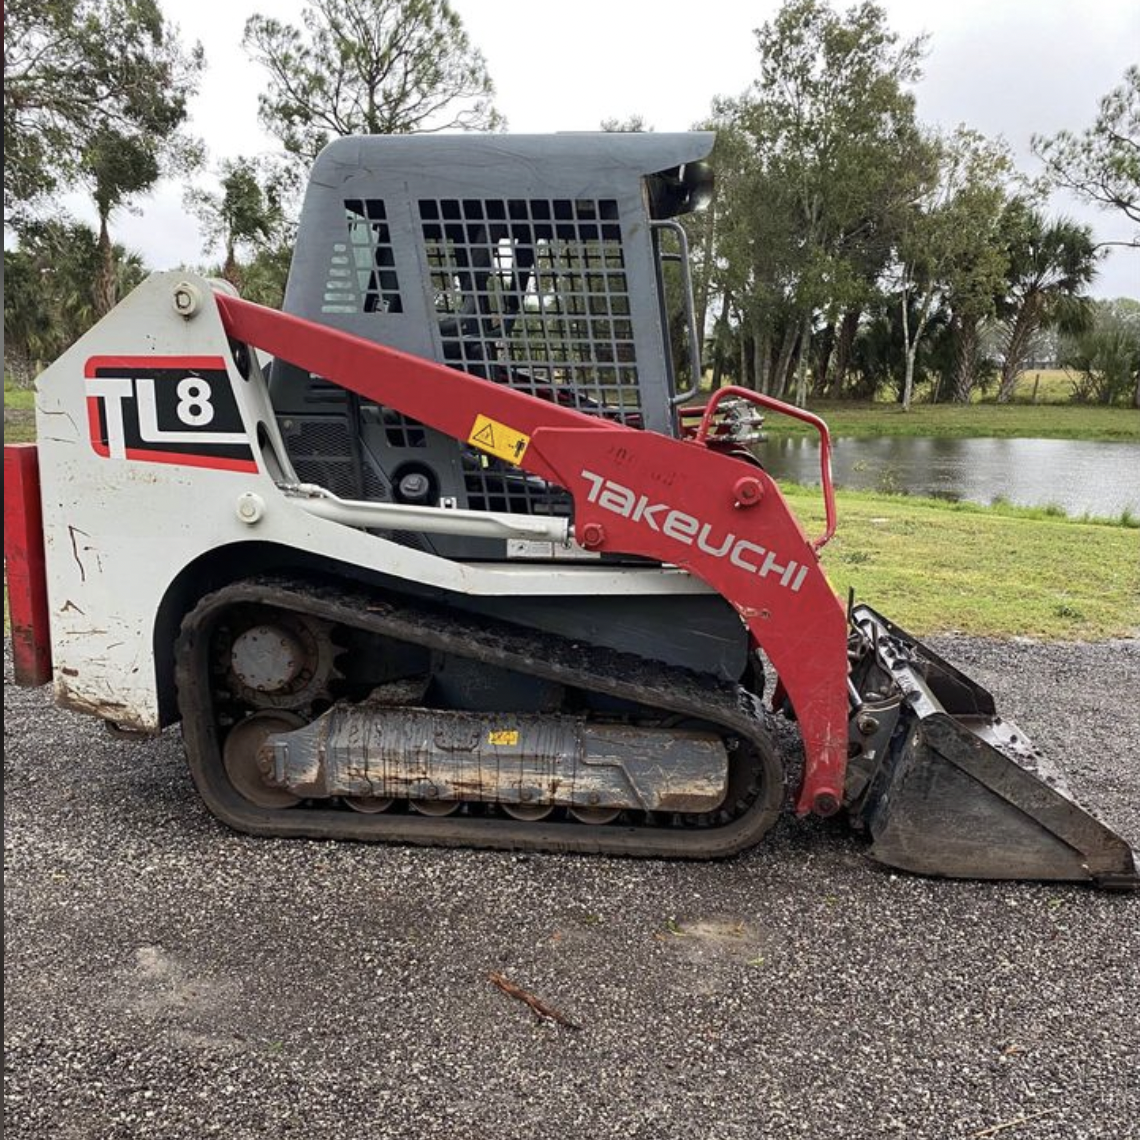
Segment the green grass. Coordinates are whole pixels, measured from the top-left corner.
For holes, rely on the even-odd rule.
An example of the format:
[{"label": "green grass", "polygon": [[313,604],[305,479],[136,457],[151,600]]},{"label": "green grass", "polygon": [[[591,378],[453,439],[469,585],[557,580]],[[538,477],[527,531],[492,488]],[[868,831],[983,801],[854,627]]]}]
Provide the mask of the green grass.
[{"label": "green grass", "polygon": [[[913,405],[909,413],[892,403],[857,403],[838,401],[809,403],[809,410],[824,418],[833,437],[865,438],[884,436],[913,436],[951,438],[1056,438],[1107,441],[1140,441],[1140,410],[1117,407],[1106,408],[1071,404],[1029,404]],[[766,413],[764,431],[773,438],[796,435],[814,435],[814,428],[776,413]]]},{"label": "green grass", "polygon": [[17,410],[33,410],[35,394],[31,387],[18,386],[10,378],[5,378],[4,389],[4,405],[5,411],[12,409]]},{"label": "green grass", "polygon": [[34,391],[30,388],[19,387],[6,377],[4,388],[4,443],[31,442],[35,439]]},{"label": "green grass", "polygon": [[1015,403],[1058,404],[1065,404],[1072,400],[1072,376],[1063,369],[1043,369],[1029,369],[1024,373],[1013,398]]},{"label": "green grass", "polygon": [[10,413],[5,410],[4,431],[4,443],[34,442],[36,438],[34,418],[34,414],[21,412]]},{"label": "green grass", "polygon": [[[1128,511],[1118,520],[1070,520],[1054,508],[990,507],[870,493],[838,491],[839,525],[837,535],[823,551],[823,565],[833,585],[843,598],[853,586],[858,597],[915,634],[958,631],[974,635],[1069,640],[1140,636],[1140,528]],[[811,536],[822,531],[822,502],[818,488],[784,487],[789,502]]]}]

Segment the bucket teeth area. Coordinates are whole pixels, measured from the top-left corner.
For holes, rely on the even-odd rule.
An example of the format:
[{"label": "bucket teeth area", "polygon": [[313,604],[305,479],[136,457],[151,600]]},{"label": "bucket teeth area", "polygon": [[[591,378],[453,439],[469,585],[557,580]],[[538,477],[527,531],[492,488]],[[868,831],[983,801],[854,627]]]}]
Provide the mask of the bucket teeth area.
[{"label": "bucket teeth area", "polygon": [[[1076,802],[1061,771],[1012,723],[997,714],[992,695],[905,632],[864,605],[852,610],[852,680],[863,706],[854,710],[852,739],[860,742],[861,754],[851,762],[862,778],[855,782],[847,806],[855,822],[872,837],[871,857],[898,869],[943,877],[1078,881],[1119,889],[1140,887],[1134,856],[1129,844]],[[875,734],[857,728],[876,701]]]}]

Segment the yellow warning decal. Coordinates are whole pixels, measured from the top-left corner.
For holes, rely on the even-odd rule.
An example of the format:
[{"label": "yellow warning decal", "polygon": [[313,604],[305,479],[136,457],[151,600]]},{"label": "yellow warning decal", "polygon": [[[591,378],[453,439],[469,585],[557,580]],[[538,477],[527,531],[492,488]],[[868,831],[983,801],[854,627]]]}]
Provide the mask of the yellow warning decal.
[{"label": "yellow warning decal", "polygon": [[492,745],[508,746],[509,745],[517,745],[519,741],[519,731],[517,730],[490,730],[488,733],[488,743]]},{"label": "yellow warning decal", "polygon": [[486,416],[479,414],[476,418],[468,439],[469,443],[494,456],[516,465],[520,463],[530,442],[530,437]]}]

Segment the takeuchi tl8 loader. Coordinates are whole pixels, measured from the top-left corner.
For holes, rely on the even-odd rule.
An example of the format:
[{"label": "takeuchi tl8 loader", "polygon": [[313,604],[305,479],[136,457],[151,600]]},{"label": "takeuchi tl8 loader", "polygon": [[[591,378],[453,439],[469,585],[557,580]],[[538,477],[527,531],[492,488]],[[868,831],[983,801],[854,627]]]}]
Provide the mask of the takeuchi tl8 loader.
[{"label": "takeuchi tl8 loader", "polygon": [[[1072,800],[1060,775],[979,686],[870,607],[837,598],[817,557],[836,527],[826,426],[813,415],[741,387],[722,387],[697,407],[698,342],[684,230],[676,219],[711,195],[710,133],[345,137],[326,147],[311,172],[282,313],[241,300],[228,285],[179,272],[154,274],[39,377],[36,445],[6,447],[5,523],[14,660],[21,683],[53,681],[56,702],[133,733],[152,734],[179,720],[194,782],[213,814],[248,834],[697,859],[729,856],[758,843],[790,801],[799,815],[846,812],[880,862],[925,875],[1077,881],[1124,889],[1139,882],[1130,846]],[[762,411],[805,419],[819,432],[826,530],[808,538],[764,467],[758,428]],[[682,298],[687,369],[672,358],[667,286]],[[775,717],[793,719],[802,738],[803,758],[783,756]]]}]

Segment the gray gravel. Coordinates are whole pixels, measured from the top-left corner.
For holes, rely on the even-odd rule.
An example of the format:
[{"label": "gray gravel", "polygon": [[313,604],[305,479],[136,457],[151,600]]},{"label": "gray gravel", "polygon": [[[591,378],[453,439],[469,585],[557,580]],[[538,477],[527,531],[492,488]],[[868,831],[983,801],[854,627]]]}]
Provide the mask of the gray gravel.
[{"label": "gray gravel", "polygon": [[[7,1137],[306,1137],[488,1138],[538,1137],[753,1138],[982,1137],[1122,1140],[1140,1135],[1140,899],[1054,885],[957,883],[894,875],[871,865],[841,824],[785,821],[761,848],[728,863],[700,865],[245,839],[214,821],[194,796],[175,731],[143,744],[115,740],[98,723],[52,708],[47,692],[5,688],[5,1068]],[[950,638],[936,644],[950,659],[996,691],[1002,709],[1064,764],[1076,794],[1134,842],[1140,839],[1140,642],[1063,646]],[[577,1032],[542,1021],[487,980],[499,970],[582,1026]]]}]

